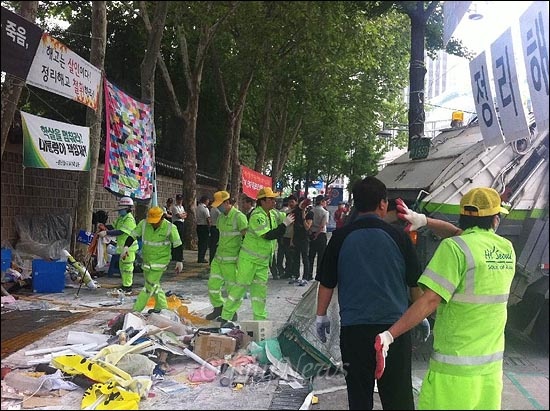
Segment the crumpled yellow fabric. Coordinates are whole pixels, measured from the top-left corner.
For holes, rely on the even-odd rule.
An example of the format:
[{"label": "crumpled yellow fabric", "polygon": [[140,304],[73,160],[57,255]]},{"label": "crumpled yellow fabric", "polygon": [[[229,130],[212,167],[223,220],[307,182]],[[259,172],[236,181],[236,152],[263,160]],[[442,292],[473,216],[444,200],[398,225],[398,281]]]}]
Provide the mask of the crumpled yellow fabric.
[{"label": "crumpled yellow fabric", "polygon": [[95,381],[102,383],[109,383],[114,386],[118,385],[131,391],[137,393],[138,397],[146,397],[152,385],[152,380],[148,377],[134,377],[112,364],[101,361],[94,361],[85,358],[79,355],[57,356],[52,360],[52,364],[57,368],[70,375],[82,374]]},{"label": "crumpled yellow fabric", "polygon": [[125,345],[113,344],[102,349],[91,359],[94,360],[103,360],[108,363],[116,365],[124,355],[138,351],[149,346],[153,345],[153,341],[148,340],[136,345]]},{"label": "crumpled yellow fabric", "polygon": [[98,383],[93,385],[86,390],[82,399],[81,405],[81,409],[86,410],[138,410],[139,408],[140,395],[134,392],[128,391],[112,382],[106,383],[108,384]]}]

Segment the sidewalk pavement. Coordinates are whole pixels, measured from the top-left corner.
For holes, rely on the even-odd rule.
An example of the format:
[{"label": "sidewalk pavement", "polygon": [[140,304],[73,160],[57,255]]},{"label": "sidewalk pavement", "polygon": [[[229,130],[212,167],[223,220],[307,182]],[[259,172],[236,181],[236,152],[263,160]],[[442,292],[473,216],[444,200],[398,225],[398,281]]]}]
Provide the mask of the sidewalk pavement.
[{"label": "sidewalk pavement", "polygon": [[[92,290],[83,287],[76,298],[77,289],[65,288],[64,293],[21,295],[16,306],[21,310],[37,309],[64,310],[89,313],[86,318],[42,336],[2,360],[2,367],[28,368],[25,351],[65,344],[69,330],[102,333],[107,327],[107,322],[121,312],[130,312],[135,297],[129,297],[120,305],[112,307],[101,307],[97,304],[105,300],[117,303],[116,298],[106,294],[120,285],[120,277],[101,277],[97,279],[103,288]],[[510,335],[507,339],[505,358],[504,387],[502,407],[506,410],[536,410],[549,408],[548,373],[548,352],[538,350],[518,336]],[[185,390],[167,394],[153,387],[151,398],[143,399],[139,405],[141,409],[272,409],[272,402],[280,390],[277,380],[246,385],[242,390],[237,391],[221,386],[216,380],[211,383],[189,386]],[[207,293],[208,264],[198,264],[196,251],[185,250],[185,261],[184,272],[177,275],[173,272],[173,263],[160,281],[165,291],[170,291],[191,301],[188,311],[194,311],[204,316],[211,311]],[[270,279],[268,285],[267,311],[276,331],[284,325],[308,288],[317,286],[314,281],[304,288],[284,281]],[[342,375],[314,377],[311,387],[319,401],[309,408],[313,410],[348,410],[345,381]],[[414,353],[413,370],[413,381],[416,402],[423,375],[427,368],[431,344],[430,340]],[[83,391],[79,389],[64,395],[62,401],[39,409],[79,409]],[[240,321],[252,320],[251,300],[245,299],[238,313]],[[2,397],[2,409],[19,409],[21,402]],[[134,289],[143,286],[143,275],[138,273],[134,275]],[[176,369],[195,364],[192,360],[186,358],[180,363],[173,364]],[[376,393],[374,409],[383,409]],[[181,382],[180,375],[174,375],[174,379]]]}]

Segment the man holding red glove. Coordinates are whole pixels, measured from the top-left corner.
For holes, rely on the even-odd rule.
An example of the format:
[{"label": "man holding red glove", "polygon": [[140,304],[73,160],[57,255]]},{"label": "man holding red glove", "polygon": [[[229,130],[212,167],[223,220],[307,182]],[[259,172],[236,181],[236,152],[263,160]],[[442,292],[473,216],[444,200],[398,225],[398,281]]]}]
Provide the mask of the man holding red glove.
[{"label": "man holding red glove", "polygon": [[[316,278],[319,282],[317,309],[315,325],[318,337],[324,343],[331,331],[327,312],[334,290],[337,286],[340,311],[340,348],[345,371],[349,410],[372,410],[376,365],[376,352],[380,353],[380,367],[386,365],[386,372],[378,381],[379,395],[384,409],[414,409],[411,372],[412,348],[410,332],[394,340],[389,332],[383,333],[407,310],[410,296],[413,300],[418,294],[417,281],[422,270],[411,240],[402,230],[391,225],[383,220],[388,210],[387,190],[384,184],[374,177],[367,177],[354,184],[352,191],[357,217],[349,224],[333,232],[318,269]],[[379,350],[375,350],[375,338],[382,333]],[[386,360],[384,353],[392,342],[394,348]]]}]

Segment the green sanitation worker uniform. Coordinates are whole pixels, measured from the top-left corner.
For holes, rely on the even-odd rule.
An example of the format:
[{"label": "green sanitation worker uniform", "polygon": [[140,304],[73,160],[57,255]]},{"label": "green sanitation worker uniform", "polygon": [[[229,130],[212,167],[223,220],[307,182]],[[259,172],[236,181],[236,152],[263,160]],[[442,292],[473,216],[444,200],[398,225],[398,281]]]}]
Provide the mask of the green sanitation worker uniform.
[{"label": "green sanitation worker uniform", "polygon": [[[505,346],[504,330],[507,319],[507,303],[511,284],[515,270],[515,254],[512,244],[506,239],[495,234],[493,230],[484,230],[474,226],[465,230],[460,236],[444,239],[436,251],[426,270],[419,280],[419,284],[432,290],[441,296],[445,303],[438,306],[434,331],[434,349],[419,399],[418,409],[500,409],[501,403],[504,346]],[[446,390],[450,395],[443,395]]]},{"label": "green sanitation worker uniform", "polygon": [[[135,228],[136,224],[135,219],[132,213],[133,201],[130,197],[122,197],[119,201],[118,216],[113,223],[113,230],[103,230],[98,233],[100,237],[111,236],[116,236],[117,248],[117,255],[123,253],[126,240]],[[121,289],[125,292],[132,293],[134,263],[138,246],[137,240],[129,246],[127,258],[119,260],[119,267],[122,283]]]},{"label": "green sanitation worker uniform", "polygon": [[145,284],[143,289],[138,296],[133,308],[136,311],[142,311],[146,306],[150,296],[155,297],[155,309],[159,310],[168,308],[166,296],[160,285],[161,278],[172,258],[172,248],[174,248],[174,255],[178,261],[176,265],[176,273],[182,272],[183,266],[183,246],[176,227],[170,222],[163,218],[163,210],[159,207],[152,207],[149,211],[146,219],[139,222],[137,226],[126,241],[123,254],[121,256],[122,261],[128,254],[128,248],[137,238],[141,238],[142,242],[142,266],[144,274]]},{"label": "green sanitation worker uniform", "polygon": [[278,224],[279,213],[274,210],[276,195],[269,186],[258,190],[257,199],[257,206],[250,216],[248,229],[245,236],[238,256],[236,282],[234,286],[230,288],[228,297],[224,305],[221,317],[222,323],[232,320],[240,306],[248,288],[250,288],[250,294],[254,320],[263,320],[267,318],[266,301],[269,265],[272,260],[277,238],[281,238],[284,234],[287,226],[294,221],[294,215],[288,215],[281,224]]},{"label": "green sanitation worker uniform", "polygon": [[418,401],[418,409],[493,410],[501,409],[503,382],[503,362],[509,293],[515,272],[516,258],[512,242],[496,233],[502,215],[508,214],[508,210],[502,207],[499,193],[492,188],[481,187],[472,189],[463,196],[460,202],[459,229],[450,223],[426,217],[412,211],[400,203],[397,207],[399,216],[417,227],[427,226],[440,236],[444,237],[418,281],[424,292],[390,328],[376,336],[377,368],[383,372],[384,358],[392,341],[413,327],[428,314],[436,311],[433,348],[428,370],[424,377]]},{"label": "green sanitation worker uniform", "polygon": [[211,206],[217,208],[222,212],[218,217],[216,226],[219,232],[219,238],[217,250],[211,265],[208,283],[208,290],[210,302],[214,308],[212,312],[205,316],[209,320],[214,320],[221,315],[225,300],[222,294],[222,290],[224,285],[228,291],[235,285],[237,261],[243,238],[246,232],[248,225],[248,221],[244,213],[243,213],[233,206],[229,193],[225,191],[219,191],[214,194],[214,201]]}]

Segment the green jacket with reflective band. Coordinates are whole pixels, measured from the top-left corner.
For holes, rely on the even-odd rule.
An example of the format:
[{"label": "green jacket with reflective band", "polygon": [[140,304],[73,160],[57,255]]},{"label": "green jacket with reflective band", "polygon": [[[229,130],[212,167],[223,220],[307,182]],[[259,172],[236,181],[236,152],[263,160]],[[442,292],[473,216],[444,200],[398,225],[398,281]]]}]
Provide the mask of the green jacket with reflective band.
[{"label": "green jacket with reflective band", "polygon": [[439,246],[419,280],[421,286],[429,288],[441,296],[442,300],[437,309],[434,330],[434,350],[430,363],[430,369],[439,372],[457,375],[481,375],[502,370],[502,364],[504,348],[504,330],[507,319],[507,303],[512,280],[515,272],[516,256],[511,242],[489,230],[484,230],[476,227],[465,230],[460,236],[444,239]]},{"label": "green jacket with reflective band", "polygon": [[130,236],[134,238],[142,238],[142,258],[145,266],[154,269],[165,269],[172,259],[172,254],[171,250],[181,245],[182,241],[179,236],[176,226],[165,219],[161,219],[161,225],[156,229],[144,219],[140,221]]},{"label": "green jacket with reflective band", "polygon": [[235,261],[241,247],[243,237],[241,231],[246,229],[248,226],[248,221],[245,215],[240,211],[234,207],[232,207],[227,215],[223,213],[218,216],[217,223],[217,227],[219,231],[219,240],[218,247],[216,251],[216,258],[220,259],[224,262],[224,258],[231,258]]}]

